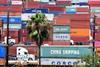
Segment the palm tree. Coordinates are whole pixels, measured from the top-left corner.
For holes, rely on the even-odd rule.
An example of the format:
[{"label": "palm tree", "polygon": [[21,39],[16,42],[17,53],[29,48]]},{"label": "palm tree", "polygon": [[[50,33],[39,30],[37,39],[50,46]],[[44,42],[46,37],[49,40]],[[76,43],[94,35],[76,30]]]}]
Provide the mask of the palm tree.
[{"label": "palm tree", "polygon": [[41,64],[40,61],[40,48],[43,43],[43,42],[46,38],[47,40],[49,36],[49,31],[51,26],[49,22],[48,24],[45,14],[41,13],[36,13],[35,15],[31,16],[30,21],[29,19],[27,27],[28,31],[29,37],[33,39],[36,43],[38,45],[39,53],[39,66]]}]

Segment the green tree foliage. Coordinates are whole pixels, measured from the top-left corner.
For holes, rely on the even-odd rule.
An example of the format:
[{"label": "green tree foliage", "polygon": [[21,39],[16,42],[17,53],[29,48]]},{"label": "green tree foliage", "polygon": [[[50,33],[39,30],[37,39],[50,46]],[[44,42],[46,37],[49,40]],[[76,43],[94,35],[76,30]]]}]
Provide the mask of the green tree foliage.
[{"label": "green tree foliage", "polygon": [[32,20],[29,20],[27,26],[29,37],[35,40],[37,44],[38,41],[39,39],[42,45],[43,41],[43,40],[48,38],[49,36],[50,26],[51,28],[50,22],[49,24],[46,18],[45,14],[41,13],[36,13],[36,15],[33,15],[30,19]]}]

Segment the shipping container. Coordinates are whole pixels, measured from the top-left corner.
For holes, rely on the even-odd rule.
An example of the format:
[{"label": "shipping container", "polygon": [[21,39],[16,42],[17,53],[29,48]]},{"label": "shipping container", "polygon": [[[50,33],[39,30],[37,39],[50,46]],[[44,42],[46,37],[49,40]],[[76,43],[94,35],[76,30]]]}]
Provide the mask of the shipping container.
[{"label": "shipping container", "polygon": [[27,2],[24,4],[24,8],[40,8],[40,3],[38,2]]},{"label": "shipping container", "polygon": [[65,5],[66,6],[71,4],[71,1],[56,1],[56,5]]},{"label": "shipping container", "polygon": [[96,47],[96,55],[99,56],[100,56],[100,47]]},{"label": "shipping container", "polygon": [[68,25],[53,25],[53,33],[67,33],[65,34],[70,33],[70,26]]},{"label": "shipping container", "polygon": [[100,18],[96,18],[95,21],[96,25],[99,25],[100,23]]},{"label": "shipping container", "polygon": [[95,41],[95,47],[100,47],[100,41]]},{"label": "shipping container", "polygon": [[23,36],[25,37],[20,37],[21,42],[23,43],[27,42],[28,39],[27,36]]},{"label": "shipping container", "polygon": [[75,42],[86,42],[90,41],[89,38],[89,36],[71,36],[71,40],[73,40]]},{"label": "shipping container", "polygon": [[82,47],[76,46],[77,47],[73,46],[41,46],[41,57],[44,58],[63,58],[61,57],[66,58],[80,58],[87,55],[88,57],[88,55],[92,55],[92,47],[88,47],[84,46],[86,47]]},{"label": "shipping container", "polygon": [[64,41],[58,40],[54,40],[52,44],[53,45],[65,46],[66,46],[70,45],[70,41]]},{"label": "shipping container", "polygon": [[47,39],[43,41],[43,45],[48,44],[49,45],[53,45],[53,41],[51,40],[47,40]]},{"label": "shipping container", "polygon": [[[9,29],[21,29],[22,28],[22,24],[9,24]],[[3,29],[7,29],[7,24],[3,24]]]},{"label": "shipping container", "polygon": [[90,1],[87,3],[91,6],[100,6],[100,1]]},{"label": "shipping container", "polygon": [[70,34],[64,33],[53,33],[53,38],[54,42],[56,40],[62,40],[60,41],[64,40],[66,41],[70,40]]},{"label": "shipping container", "polygon": [[62,16],[56,16],[54,17],[54,21],[56,25],[70,25],[70,19],[68,15],[66,16],[60,15]]},{"label": "shipping container", "polygon": [[76,8],[75,7],[69,6],[70,7],[66,7],[66,13],[69,14],[76,14]]},{"label": "shipping container", "polygon": [[48,13],[48,8],[27,8],[25,9],[24,9],[22,13],[38,13],[36,12]]},{"label": "shipping container", "polygon": [[68,66],[76,64],[81,65],[85,65],[85,62],[80,62],[83,60],[79,59],[74,58],[76,59],[68,58],[64,59],[66,58],[41,58],[41,65],[67,65],[65,66],[69,65]]},{"label": "shipping container", "polygon": [[1,11],[0,12],[0,16],[7,16],[7,12]]},{"label": "shipping container", "polygon": [[90,14],[71,14],[70,16],[71,20],[90,20]]},{"label": "shipping container", "polygon": [[[18,30],[16,29],[10,29],[9,32],[9,36],[13,37],[17,37],[18,39]],[[3,36],[2,34],[3,37],[7,36],[7,29],[3,29]]]},{"label": "shipping container", "polygon": [[3,23],[1,19],[0,22],[0,27],[2,27]]},{"label": "shipping container", "polygon": [[26,29],[21,29],[20,28],[19,33],[21,37],[29,35],[28,34],[28,30]]},{"label": "shipping container", "polygon": [[95,34],[95,39],[96,41],[100,41],[100,32],[96,33]]},{"label": "shipping container", "polygon": [[14,5],[12,7],[11,5],[9,11],[12,12],[21,12],[22,10],[22,5],[16,5],[18,6]]},{"label": "shipping container", "polygon": [[3,45],[5,44],[0,43],[0,58],[5,58],[6,56],[6,46]]},{"label": "shipping container", "polygon": [[77,29],[73,28],[72,30],[71,28],[71,34],[69,35],[74,36],[84,36],[82,37],[86,36],[89,36],[90,34],[90,29]]},{"label": "shipping container", "polygon": [[[21,18],[21,16],[9,16],[9,20],[9,24],[21,24],[22,23]],[[8,17],[6,16],[0,16],[0,18],[1,18],[3,23],[7,23],[8,22],[7,19]]]},{"label": "shipping container", "polygon": [[[22,21],[26,21],[30,19],[31,16],[37,14],[35,13],[22,13],[21,15],[21,19]],[[45,13],[45,15],[48,21],[53,21],[54,15],[55,14],[49,13]]]},{"label": "shipping container", "polygon": [[0,0],[0,4],[8,4],[8,1],[6,0]]},{"label": "shipping container", "polygon": [[65,13],[63,12],[65,12],[65,8],[63,7],[55,6],[53,7],[49,6],[51,7],[45,6],[42,8],[48,8],[50,13],[52,11],[57,11]]},{"label": "shipping container", "polygon": [[10,12],[10,16],[21,16],[21,12]]},{"label": "shipping container", "polygon": [[0,58],[0,66],[4,66],[6,62],[6,59],[2,58]]},{"label": "shipping container", "polygon": [[82,21],[74,20],[75,21],[71,21],[70,26],[72,28],[85,29],[90,29],[90,21],[87,20],[85,21],[86,20]]},{"label": "shipping container", "polygon": [[15,40],[15,44],[18,44],[19,42],[19,37],[15,37],[11,36],[13,37],[11,38]]},{"label": "shipping container", "polygon": [[11,4],[14,5],[22,5],[24,3],[22,1],[16,0],[15,1],[11,1]]},{"label": "shipping container", "polygon": [[[20,46],[22,47],[26,49],[27,49],[29,54],[37,55],[37,46]],[[12,56],[16,56],[17,52],[17,47],[20,47],[17,45],[15,46],[9,47],[9,56],[11,57]]]},{"label": "shipping container", "polygon": [[0,12],[7,12],[8,8],[7,6],[0,6]]},{"label": "shipping container", "polygon": [[85,7],[77,7],[76,10],[78,12],[89,12],[89,8]]}]

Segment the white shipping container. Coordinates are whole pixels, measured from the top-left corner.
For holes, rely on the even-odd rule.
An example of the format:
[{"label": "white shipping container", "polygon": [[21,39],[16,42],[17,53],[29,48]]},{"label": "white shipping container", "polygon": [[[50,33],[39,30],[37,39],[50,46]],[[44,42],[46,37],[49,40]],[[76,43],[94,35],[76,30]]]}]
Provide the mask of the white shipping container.
[{"label": "white shipping container", "polygon": [[63,59],[59,58],[41,58],[41,65],[74,65],[75,64],[80,65],[84,65],[86,63],[80,60],[82,59],[65,59],[61,58]]},{"label": "white shipping container", "polygon": [[[9,28],[14,29],[21,29],[22,27],[22,25],[20,24],[9,24]],[[7,28],[7,24],[3,24],[3,29]]]},{"label": "white shipping container", "polygon": [[70,34],[64,33],[53,33],[53,40],[70,40]]},{"label": "white shipping container", "polygon": [[[21,20],[24,21],[30,20],[31,16],[36,14],[34,13],[24,13],[22,14],[21,15]],[[47,20],[52,21],[53,21],[54,15],[55,14],[46,14],[45,12],[45,15],[47,19]]]},{"label": "white shipping container", "polygon": [[22,1],[11,1],[12,5],[22,5]]},{"label": "white shipping container", "polygon": [[49,0],[41,0],[41,2],[49,2]]}]

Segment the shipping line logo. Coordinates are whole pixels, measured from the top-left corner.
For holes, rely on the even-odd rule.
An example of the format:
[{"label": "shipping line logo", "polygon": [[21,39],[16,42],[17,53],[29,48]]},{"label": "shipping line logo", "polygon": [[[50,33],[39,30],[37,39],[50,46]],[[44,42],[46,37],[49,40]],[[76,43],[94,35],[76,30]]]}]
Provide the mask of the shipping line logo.
[{"label": "shipping line logo", "polygon": [[79,55],[80,53],[80,51],[78,50],[52,50],[51,49],[50,54],[64,54],[62,55],[67,54],[69,54],[74,55],[72,54],[76,55]]}]

